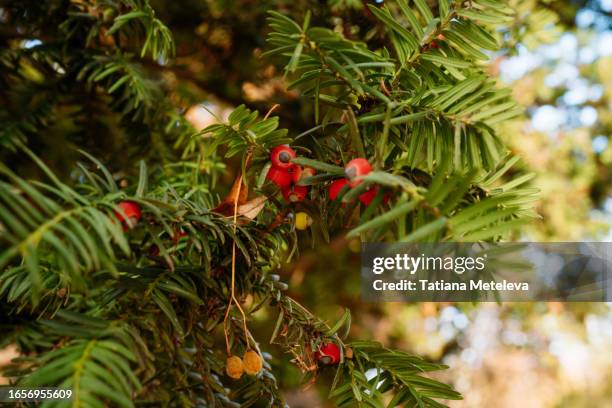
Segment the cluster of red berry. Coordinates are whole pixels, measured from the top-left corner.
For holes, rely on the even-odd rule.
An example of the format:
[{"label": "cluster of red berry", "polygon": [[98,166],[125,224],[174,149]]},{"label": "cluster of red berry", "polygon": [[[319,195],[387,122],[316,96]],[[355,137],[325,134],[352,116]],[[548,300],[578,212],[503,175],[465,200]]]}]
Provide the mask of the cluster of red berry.
[{"label": "cluster of red berry", "polygon": [[311,177],[316,174],[315,170],[309,167],[303,167],[291,162],[296,156],[296,152],[288,146],[284,145],[273,147],[270,157],[272,165],[267,174],[267,179],[280,187],[284,198],[289,202],[293,203],[303,201],[306,197],[309,191],[309,187],[298,185],[298,183],[302,178]]},{"label": "cluster of red berry", "polygon": [[[357,158],[350,161],[345,167],[345,178],[339,179],[332,182],[329,188],[329,195],[331,200],[336,200],[344,189],[346,187],[350,189],[359,185],[362,181],[355,178],[369,174],[373,170],[367,159],[361,158]],[[377,186],[373,186],[360,195],[359,196],[359,200],[366,206],[370,204],[378,194],[380,188]],[[384,203],[388,202],[389,198],[389,194],[385,194],[383,198]]]},{"label": "cluster of red berry", "polygon": [[[267,174],[267,179],[280,187],[284,197],[287,201],[292,203],[304,200],[309,190],[308,186],[303,186],[297,185],[300,179],[307,177],[312,177],[316,173],[314,169],[307,167],[303,168],[291,161],[296,157],[296,152],[287,145],[281,145],[273,148],[271,152],[270,158],[272,165]],[[329,187],[329,196],[332,201],[337,199],[347,186],[348,189],[358,186],[362,181],[356,178],[369,174],[372,170],[372,167],[366,158],[357,158],[350,161],[345,168],[345,178],[334,180]],[[374,187],[370,188],[359,196],[359,200],[365,205],[369,205],[374,199],[379,191],[379,187]],[[383,199],[386,204],[389,198],[386,194]]]},{"label": "cluster of red berry", "polygon": [[[303,201],[309,193],[309,186],[303,186],[298,184],[301,179],[314,176],[316,172],[313,168],[301,166],[292,162],[297,156],[295,151],[286,145],[280,145],[273,148],[270,155],[271,165],[266,177],[280,188],[286,201],[292,203]],[[357,158],[350,161],[345,168],[345,177],[333,181],[329,187],[329,196],[332,201],[338,199],[343,192],[357,186],[363,182],[358,178],[372,172],[372,167],[366,158]],[[116,211],[115,215],[125,231],[133,228],[142,216],[140,206],[135,201],[119,201],[118,206],[123,212]],[[358,197],[364,205],[369,205],[379,193],[379,186],[372,186]],[[299,213],[304,219],[299,222],[301,229],[305,229],[309,223],[305,213]],[[387,202],[390,197],[386,193],[382,201]],[[178,237],[185,236],[185,232],[179,231]]]}]

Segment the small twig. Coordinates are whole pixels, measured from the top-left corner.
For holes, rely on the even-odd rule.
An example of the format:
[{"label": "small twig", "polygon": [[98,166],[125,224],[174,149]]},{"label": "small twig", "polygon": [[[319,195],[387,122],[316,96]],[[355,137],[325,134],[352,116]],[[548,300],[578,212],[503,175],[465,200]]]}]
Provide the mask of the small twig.
[{"label": "small twig", "polygon": [[280,104],[275,104],[270,108],[264,117],[264,120],[268,118],[273,111],[280,107]]}]

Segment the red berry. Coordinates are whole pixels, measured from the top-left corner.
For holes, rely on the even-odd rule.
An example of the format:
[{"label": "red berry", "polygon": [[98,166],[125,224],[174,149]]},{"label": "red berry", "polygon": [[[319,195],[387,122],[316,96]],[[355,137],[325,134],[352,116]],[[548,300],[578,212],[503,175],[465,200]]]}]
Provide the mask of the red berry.
[{"label": "red berry", "polygon": [[284,195],[285,200],[291,203],[299,202],[304,200],[307,195],[309,190],[308,186],[293,185],[292,187],[282,189],[283,197]]},{"label": "red berry", "polygon": [[320,362],[325,365],[335,365],[339,363],[341,358],[341,352],[339,346],[332,342],[329,342],[321,345],[314,355],[316,360]]},{"label": "red berry", "polygon": [[329,187],[329,198],[333,201],[337,199],[339,195],[342,190],[348,183],[349,182],[345,179],[337,179],[339,180],[334,180]]},{"label": "red berry", "polygon": [[371,188],[359,196],[359,200],[365,205],[368,206],[374,199],[378,193],[379,189],[376,187],[372,188]]},{"label": "red berry", "polygon": [[293,187],[284,187],[286,188],[282,188],[281,191],[283,196],[286,201],[289,201],[289,194],[291,194],[292,188]]},{"label": "red berry", "polygon": [[303,173],[304,169],[300,166],[298,165],[294,165],[287,170],[290,175],[291,175],[292,179],[292,184],[297,184],[299,180],[303,177]]},{"label": "red berry", "polygon": [[300,180],[310,177],[312,177],[317,174],[316,173],[315,169],[308,167],[300,168],[302,167],[296,165],[297,169],[294,173],[293,181],[296,185]]},{"label": "red berry", "polygon": [[[378,186],[371,188],[364,193],[359,196],[359,200],[365,205],[368,206],[374,199],[377,195],[379,191],[380,190]],[[382,199],[382,203],[387,204],[390,198],[390,197],[389,193],[385,193]]]},{"label": "red berry", "polygon": [[140,220],[142,215],[140,208],[138,204],[132,201],[121,201],[118,205],[123,212],[115,211],[115,214],[117,218],[122,224],[125,230],[133,227]]},{"label": "red berry", "polygon": [[313,168],[309,167],[305,167],[303,170],[301,178],[303,179],[305,178],[314,177],[316,174],[316,170]]},{"label": "red berry", "polygon": [[289,169],[295,165],[290,161],[297,156],[296,155],[295,151],[286,145],[279,145],[272,149],[270,157],[273,167],[277,167],[283,169]]},{"label": "red berry", "polygon": [[272,166],[267,173],[266,178],[281,188],[286,188],[290,186],[293,178],[293,174],[285,169],[280,168]]},{"label": "red berry", "polygon": [[302,166],[296,165],[289,169],[289,173],[291,174],[292,178],[292,183],[296,185],[302,176],[303,170]]},{"label": "red berry", "polygon": [[176,241],[181,240],[179,239],[188,235],[187,232],[186,232],[179,228],[174,231],[172,238]]},{"label": "red berry", "polygon": [[367,159],[361,158],[357,158],[350,161],[345,167],[345,175],[348,180],[351,187],[355,187],[361,183],[361,180],[353,180],[357,177],[366,175],[371,172],[372,168],[370,164]]}]

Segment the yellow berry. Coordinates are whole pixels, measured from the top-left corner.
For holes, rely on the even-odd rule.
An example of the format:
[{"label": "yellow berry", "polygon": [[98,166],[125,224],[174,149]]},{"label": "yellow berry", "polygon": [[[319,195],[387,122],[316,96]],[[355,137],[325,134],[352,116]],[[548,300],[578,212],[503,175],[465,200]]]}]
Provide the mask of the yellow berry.
[{"label": "yellow berry", "polygon": [[245,372],[250,375],[256,375],[261,371],[262,367],[262,358],[254,351],[250,350],[245,353],[242,361],[244,368]]},{"label": "yellow berry", "polygon": [[304,230],[308,228],[312,222],[312,221],[308,214],[304,212],[298,212],[295,216],[295,225],[296,229],[300,230]]},{"label": "yellow berry", "polygon": [[235,356],[230,356],[226,361],[226,372],[229,377],[235,379],[240,379],[244,372],[244,368],[243,361],[239,357]]}]

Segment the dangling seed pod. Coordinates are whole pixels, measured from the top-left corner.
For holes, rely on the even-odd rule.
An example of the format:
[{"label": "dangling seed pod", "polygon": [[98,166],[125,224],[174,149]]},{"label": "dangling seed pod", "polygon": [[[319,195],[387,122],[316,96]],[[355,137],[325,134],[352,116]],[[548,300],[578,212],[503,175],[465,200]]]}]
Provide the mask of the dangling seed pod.
[{"label": "dangling seed pod", "polygon": [[229,356],[226,361],[226,372],[229,377],[233,379],[240,379],[244,373],[245,369],[243,362],[243,360],[236,356]]},{"label": "dangling seed pod", "polygon": [[261,356],[257,352],[250,350],[245,353],[242,362],[245,372],[249,375],[257,375],[261,371],[263,364]]}]

